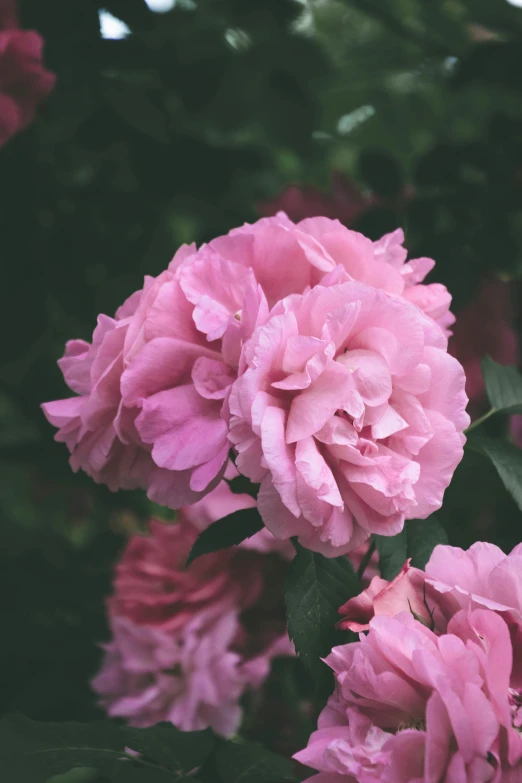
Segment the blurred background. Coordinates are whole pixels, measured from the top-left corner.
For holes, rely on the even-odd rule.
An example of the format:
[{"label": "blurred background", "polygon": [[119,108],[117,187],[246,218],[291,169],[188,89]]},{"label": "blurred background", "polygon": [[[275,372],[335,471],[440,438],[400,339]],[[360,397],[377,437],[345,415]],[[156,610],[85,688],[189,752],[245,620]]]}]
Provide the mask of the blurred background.
[{"label": "blurred background", "polygon": [[[0,147],[0,232],[4,270],[3,339],[0,396],[0,571],[2,583],[1,710],[46,720],[88,720],[99,716],[88,682],[100,660],[96,641],[106,639],[103,600],[109,589],[112,565],[126,538],[153,513],[168,519],[169,511],[153,508],[142,493],[113,493],[69,469],[66,448],[53,442],[53,432],[40,411],[40,402],[69,396],[56,363],[68,338],[90,339],[98,312],[111,313],[143,280],[164,270],[180,243],[206,240],[283,208],[294,219],[326,214],[374,238],[402,226],[411,256],[428,255],[438,262],[430,278],[448,286],[458,320],[450,348],[466,366],[473,417],[486,410],[479,368],[480,357],[488,353],[501,363],[518,364],[522,289],[522,0],[394,0],[19,0],[20,25],[44,37],[44,66],[57,75],[55,87],[30,126]],[[509,548],[522,539],[522,516],[486,459],[470,452],[458,469],[440,515],[451,543],[466,546],[478,538]],[[492,422],[520,443],[522,426],[516,418]],[[275,688],[283,702],[289,693]]]}]

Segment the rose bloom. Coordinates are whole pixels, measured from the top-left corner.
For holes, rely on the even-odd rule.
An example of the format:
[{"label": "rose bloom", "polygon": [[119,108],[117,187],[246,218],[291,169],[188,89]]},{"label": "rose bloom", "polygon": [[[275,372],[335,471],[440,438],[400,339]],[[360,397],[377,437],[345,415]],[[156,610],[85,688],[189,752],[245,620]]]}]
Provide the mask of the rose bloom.
[{"label": "rose bloom", "polygon": [[0,145],[5,144],[9,139],[29,125],[34,118],[37,107],[52,90],[56,77],[42,66],[43,41],[39,34],[33,31],[21,30],[18,26],[15,0],[2,0],[0,8]]},{"label": "rose bloom", "polygon": [[132,535],[114,569],[113,594],[108,601],[109,614],[127,618],[138,624],[156,626],[165,630],[175,630],[210,607],[215,613],[232,608],[243,610],[257,603],[263,591],[267,568],[273,568],[275,577],[284,575],[286,560],[293,556],[294,550],[290,543],[279,541],[264,529],[238,546],[197,557],[187,568],[186,561],[200,531],[216,520],[239,510],[255,505],[255,501],[247,495],[232,493],[226,482],[222,482],[216,489],[200,502],[180,511],[179,520],[172,525],[151,519],[148,524],[149,535]]},{"label": "rose bloom", "polygon": [[257,503],[266,526],[278,538],[297,536],[304,546],[330,557],[351,551],[374,533],[393,535],[399,532],[407,518],[424,518],[440,507],[444,492],[463,453],[464,429],[470,421],[465,411],[464,373],[460,364],[446,353],[446,339],[435,322],[405,299],[359,283],[349,282],[326,287],[318,285],[306,294],[287,297],[273,309],[267,322],[258,329],[243,350],[244,370],[233,386],[229,401],[231,416],[230,436],[238,453],[236,464],[240,472],[261,485]]},{"label": "rose bloom", "polygon": [[[101,314],[91,344],[78,339],[69,342],[59,363],[67,383],[79,396],[44,404],[44,413],[58,429],[56,439],[65,442],[71,453],[71,467],[84,470],[95,480],[107,484],[110,489],[145,487],[151,499],[175,509],[195,502],[216,487],[226,470],[229,448],[228,429],[230,388],[237,377],[243,345],[267,319],[271,309],[288,295],[305,292],[314,286],[357,280],[415,304],[445,331],[454,319],[449,311],[450,297],[443,285],[421,283],[434,262],[428,259],[407,260],[400,229],[375,243],[335,221],[322,218],[306,220],[296,225],[283,214],[236,229],[197,250],[193,246],[180,248],[168,269],[156,278],[146,278],[143,289],[132,295],[111,319]],[[440,347],[445,347],[445,338],[438,329]]]},{"label": "rose bloom", "polygon": [[[170,721],[183,730],[195,730],[210,726],[219,734],[229,735],[237,729],[241,714],[238,701],[246,689],[258,688],[268,676],[272,659],[280,655],[293,655],[293,648],[288,638],[282,596],[287,563],[285,546],[276,541],[271,545],[269,531],[263,530],[242,546],[202,556],[186,566],[186,560],[199,531],[182,509],[179,522],[172,524],[150,521],[148,536],[132,535],[115,569],[113,594],[108,601],[109,622],[113,638],[106,648],[101,670],[92,684],[109,716],[126,718],[133,726],[149,726],[161,721]],[[213,513],[222,516],[249,505],[251,497],[233,494],[226,484],[190,509],[190,514],[203,528]],[[278,547],[283,556],[276,554]]]},{"label": "rose bloom", "polygon": [[513,642],[507,624],[500,615],[489,609],[459,610],[450,620],[445,633],[438,635],[405,611],[392,617],[374,617],[370,622],[368,635],[361,634],[360,641],[335,648],[326,661],[336,674],[336,689],[319,719],[319,730],[311,736],[308,748],[295,755],[298,760],[318,770],[320,774],[309,779],[310,783],[371,783],[379,781],[386,783],[485,783],[522,779],[522,738],[520,732],[520,691],[513,677],[513,662],[522,652]]},{"label": "rose bloom", "polygon": [[522,545],[518,545],[507,555],[495,545],[478,541],[465,551],[457,547],[442,545],[436,546],[424,571],[411,567],[408,560],[396,578],[390,582],[377,576],[373,578],[368,588],[358,596],[347,601],[339,610],[344,619],[339,623],[342,628],[358,631],[367,630],[371,619],[375,616],[392,616],[409,609],[425,623],[440,632],[444,632],[451,617],[461,609],[485,607],[499,613],[507,623],[513,636],[522,636]]}]

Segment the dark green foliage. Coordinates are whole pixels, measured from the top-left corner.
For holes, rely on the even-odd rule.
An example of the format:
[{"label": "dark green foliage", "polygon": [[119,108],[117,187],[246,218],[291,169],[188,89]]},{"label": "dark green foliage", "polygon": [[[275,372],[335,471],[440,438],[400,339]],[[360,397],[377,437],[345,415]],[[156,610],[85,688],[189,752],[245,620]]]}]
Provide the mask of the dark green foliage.
[{"label": "dark green foliage", "polygon": [[488,397],[493,410],[496,412],[502,412],[511,414],[522,412],[522,376],[515,367],[506,366],[500,365],[493,361],[490,357],[486,357],[482,363],[482,370]]},{"label": "dark green foliage", "polygon": [[320,554],[307,550],[296,543],[297,553],[291,564],[286,583],[285,592],[289,635],[294,642],[297,651],[320,691],[328,688],[328,671],[320,659],[328,654],[338,640],[335,627],[340,618],[338,612],[339,607],[351,597],[357,595],[360,591],[359,581],[349,560],[345,557],[327,558]]},{"label": "dark green foliage", "polygon": [[[0,720],[0,779],[25,783],[184,783],[199,783],[198,773],[216,783],[294,783],[298,780],[293,762],[251,743],[226,741],[215,737],[209,730],[201,732],[180,732],[171,725],[161,724],[148,729],[132,729],[107,721],[89,724],[71,723],[37,723],[21,716],[12,716]],[[138,752],[138,756],[128,751]]]},{"label": "dark green foliage", "polygon": [[399,535],[389,537],[383,536],[374,536],[379,556],[379,567],[382,577],[391,581],[399,572],[407,559],[411,558],[411,566],[423,569],[429,559],[434,548],[439,544],[444,544],[448,541],[446,533],[433,514],[426,520],[407,520],[402,531]]},{"label": "dark green foliage", "polygon": [[[160,724],[150,729],[129,729],[107,721],[89,724],[69,723],[37,723],[21,716],[11,716],[0,721],[0,774],[3,779],[31,783],[45,783],[51,776],[66,772],[75,767],[90,767],[115,783],[126,781],[140,783],[172,783],[203,764],[213,748],[215,741],[210,732],[181,733],[170,725]],[[126,748],[141,753],[137,760],[126,753]]]},{"label": "dark green foliage", "polygon": [[469,447],[482,453],[490,459],[506,488],[512,496],[520,510],[522,510],[522,450],[506,440],[475,436],[470,439]]},{"label": "dark green foliage", "polygon": [[294,771],[294,766],[292,762],[252,744],[234,743],[227,743],[218,748],[216,760],[216,770],[222,783],[290,783],[297,780]]}]

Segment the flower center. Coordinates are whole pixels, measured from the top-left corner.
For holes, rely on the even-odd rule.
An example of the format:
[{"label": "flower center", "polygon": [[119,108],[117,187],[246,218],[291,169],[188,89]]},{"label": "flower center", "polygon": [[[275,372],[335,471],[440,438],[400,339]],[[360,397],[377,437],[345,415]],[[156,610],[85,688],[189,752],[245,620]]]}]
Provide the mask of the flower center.
[{"label": "flower center", "polygon": [[411,718],[408,720],[400,723],[397,729],[397,733],[408,730],[426,731],[426,722],[425,718]]}]

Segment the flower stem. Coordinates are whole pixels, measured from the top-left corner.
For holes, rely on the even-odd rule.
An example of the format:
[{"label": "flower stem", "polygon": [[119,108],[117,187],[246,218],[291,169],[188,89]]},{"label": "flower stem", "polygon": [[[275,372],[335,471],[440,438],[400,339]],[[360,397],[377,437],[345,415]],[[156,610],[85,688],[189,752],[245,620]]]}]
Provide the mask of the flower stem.
[{"label": "flower stem", "polygon": [[372,541],[367,551],[362,559],[359,567],[357,571],[357,575],[360,581],[361,580],[368,565],[375,550],[376,546],[375,538]]},{"label": "flower stem", "polygon": [[491,408],[488,412],[471,423],[469,427],[465,430],[465,434],[469,434],[472,430],[479,426],[494,414],[497,412],[495,408]]}]

